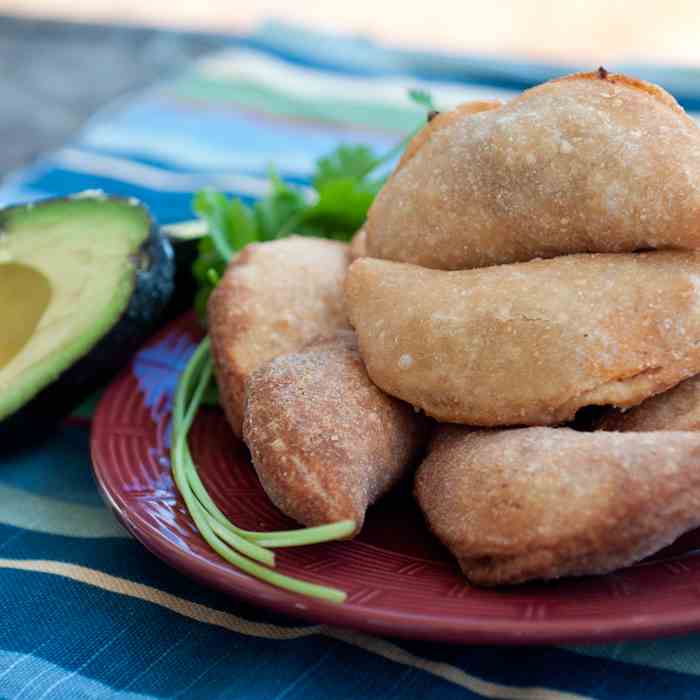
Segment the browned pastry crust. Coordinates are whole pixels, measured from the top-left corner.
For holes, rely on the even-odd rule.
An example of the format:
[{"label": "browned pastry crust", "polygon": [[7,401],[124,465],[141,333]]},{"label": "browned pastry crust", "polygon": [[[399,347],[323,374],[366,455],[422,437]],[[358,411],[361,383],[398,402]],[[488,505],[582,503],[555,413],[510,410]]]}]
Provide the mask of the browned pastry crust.
[{"label": "browned pastry crust", "polygon": [[700,435],[693,433],[580,433],[567,428],[532,428],[504,431],[471,431],[454,425],[439,428],[416,478],[415,494],[431,529],[456,557],[464,573],[472,582],[485,585],[510,584],[531,580],[606,573],[641,560],[700,524]]},{"label": "browned pastry crust", "polygon": [[696,375],[666,392],[657,395],[645,401],[640,405],[625,412],[612,410],[604,416],[598,427],[603,430],[628,432],[633,431],[700,431],[700,375]]},{"label": "browned pastry crust", "polygon": [[[484,111],[496,109],[502,106],[502,102],[497,100],[488,101],[474,101],[462,103],[449,112],[431,113],[434,115],[406,146],[392,174],[393,178],[416,154],[438,130],[442,129],[454,122],[459,117]],[[353,237],[350,243],[350,253],[351,261],[367,255],[367,235],[364,226]]]},{"label": "browned pastry crust", "polygon": [[550,83],[574,80],[604,81],[611,84],[619,84],[629,88],[644,92],[666,104],[669,107],[681,115],[689,122],[695,121],[688,116],[684,109],[680,106],[674,97],[658,85],[636,78],[622,74],[616,73],[610,73],[602,67],[595,71],[581,72],[558,77],[551,80]]},{"label": "browned pastry crust", "polygon": [[448,270],[466,269],[581,252],[625,252],[653,248],[694,249],[700,247],[700,127],[688,117],[669,94],[653,84],[605,72],[573,75],[537,86],[499,108],[473,113],[440,116],[449,122],[428,131],[375,199],[366,222],[368,256]]},{"label": "browned pastry crust", "polygon": [[501,107],[503,103],[498,100],[490,100],[486,101],[472,101],[463,103],[449,111],[436,113],[407,145],[393,173],[394,176],[401,170],[432,137],[438,131],[456,122],[459,118],[481,112],[497,109]]},{"label": "browned pastry crust", "polygon": [[557,424],[572,419],[579,408],[589,405],[632,406],[700,372],[700,253],[668,252],[618,255],[578,255],[467,271],[447,272],[369,258],[358,259],[349,268],[346,285],[346,303],[370,377],[383,390],[410,403],[441,421],[480,426]]},{"label": "browned pastry crust", "polygon": [[315,342],[299,352],[279,357],[255,372],[250,378],[243,430],[260,482],[273,503],[293,519],[310,526],[351,518],[361,530],[367,507],[392,487],[418,459],[426,437],[425,420],[409,406],[383,393],[369,380],[357,349],[354,334],[345,332],[332,339]]},{"label": "browned pastry crust", "polygon": [[216,374],[222,405],[234,433],[241,437],[247,379],[254,370],[276,356],[299,349],[318,336],[327,335],[348,326],[343,300],[343,284],[349,260],[348,246],[338,242],[316,238],[292,236],[284,239],[247,246],[229,265],[222,279],[212,294],[208,306],[208,323]]}]

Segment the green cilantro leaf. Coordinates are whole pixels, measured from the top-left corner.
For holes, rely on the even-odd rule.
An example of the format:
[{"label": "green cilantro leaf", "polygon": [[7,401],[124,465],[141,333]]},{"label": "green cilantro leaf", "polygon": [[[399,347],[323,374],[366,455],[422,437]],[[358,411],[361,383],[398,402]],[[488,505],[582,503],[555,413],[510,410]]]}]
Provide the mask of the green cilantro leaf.
[{"label": "green cilantro leaf", "polygon": [[366,182],[350,177],[328,180],[319,188],[319,200],[304,213],[299,231],[307,234],[348,241],[356,231],[364,224],[368,210],[378,190],[378,184]]},{"label": "green cilantro leaf", "polygon": [[192,267],[192,273],[200,286],[195,297],[194,305],[199,318],[204,319],[206,315],[206,306],[210,293],[216,285],[216,281],[223,275],[227,262],[219,253],[215,247],[212,237],[208,235],[200,239],[198,243],[198,255]]},{"label": "green cilantro leaf", "polygon": [[258,240],[263,241],[273,240],[293,232],[288,229],[301,212],[307,208],[308,204],[302,194],[297,190],[292,188],[283,182],[276,173],[271,173],[271,191],[269,195],[254,204],[254,213],[258,231]]},{"label": "green cilantro leaf", "polygon": [[200,239],[198,246],[198,256],[193,265],[193,273],[200,285],[195,301],[195,307],[200,318],[204,318],[209,295],[223,273],[228,262],[235,253],[250,243],[259,239],[258,226],[253,213],[239,198],[229,199],[221,193],[206,190],[198,192],[194,198],[193,207],[198,216],[207,222],[209,234]]},{"label": "green cilantro leaf", "polygon": [[196,194],[194,201],[194,209],[198,216],[206,220],[216,249],[222,258],[229,260],[235,251],[239,250],[249,243],[257,240],[257,226],[251,211],[238,199],[228,200],[226,196],[222,193],[205,190]]},{"label": "green cilantro leaf", "polygon": [[366,177],[375,167],[379,159],[370,147],[359,145],[341,145],[329,154],[317,160],[316,165],[316,172],[313,178],[313,184],[315,189],[319,190],[330,181],[340,178],[354,178],[360,180]]},{"label": "green cilantro leaf", "polygon": [[425,108],[430,111],[436,110],[436,108],[431,95],[427,91],[420,89],[410,89],[408,93],[409,98],[415,103]]},{"label": "green cilantro leaf", "polygon": [[195,197],[192,208],[199,217],[207,221],[209,232],[213,245],[219,256],[225,260],[231,259],[232,251],[227,234],[227,224],[225,214],[226,197],[221,193],[209,191],[200,191]]}]

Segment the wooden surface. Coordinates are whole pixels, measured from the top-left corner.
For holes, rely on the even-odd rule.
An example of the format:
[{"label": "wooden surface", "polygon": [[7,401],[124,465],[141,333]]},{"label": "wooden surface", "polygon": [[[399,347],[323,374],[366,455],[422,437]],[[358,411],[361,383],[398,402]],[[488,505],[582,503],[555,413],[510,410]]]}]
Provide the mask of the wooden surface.
[{"label": "wooden surface", "polygon": [[328,29],[363,33],[396,44],[495,54],[524,54],[541,57],[578,59],[600,63],[626,59],[672,62],[700,65],[700,6],[697,0],[484,0],[448,0],[438,3],[398,0],[293,0],[206,0],[147,0],[0,0],[0,11],[40,17],[57,17],[88,21],[141,23],[203,29],[219,32],[248,29],[264,19],[272,17]]}]

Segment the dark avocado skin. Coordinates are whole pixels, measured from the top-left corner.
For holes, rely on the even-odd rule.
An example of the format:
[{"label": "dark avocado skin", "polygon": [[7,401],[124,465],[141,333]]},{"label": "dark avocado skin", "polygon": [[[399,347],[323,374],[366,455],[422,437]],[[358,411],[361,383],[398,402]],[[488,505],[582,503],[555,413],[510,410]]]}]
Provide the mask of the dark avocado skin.
[{"label": "dark avocado skin", "polygon": [[88,396],[102,386],[120,370],[162,321],[174,290],[175,262],[172,246],[150,217],[149,235],[135,255],[139,261],[134,288],[127,307],[121,317],[94,347],[20,409],[0,422],[0,455],[4,450],[30,445],[45,436],[59,419],[75,408]]},{"label": "dark avocado skin", "polygon": [[175,262],[175,289],[166,312],[166,318],[172,319],[191,309],[198,286],[192,272],[193,265],[198,255],[198,249],[199,239],[189,240],[180,240],[167,237],[173,249]]}]

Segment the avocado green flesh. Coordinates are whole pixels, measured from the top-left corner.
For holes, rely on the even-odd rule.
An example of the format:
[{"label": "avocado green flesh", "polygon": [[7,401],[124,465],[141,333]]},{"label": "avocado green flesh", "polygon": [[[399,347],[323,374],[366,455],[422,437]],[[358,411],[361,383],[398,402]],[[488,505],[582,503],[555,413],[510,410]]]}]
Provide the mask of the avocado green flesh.
[{"label": "avocado green flesh", "polygon": [[46,276],[36,269],[17,263],[0,263],[0,309],[2,309],[2,333],[0,333],[0,370],[10,362],[30,340],[40,320],[49,304],[51,295],[51,286]]},{"label": "avocado green flesh", "polygon": [[127,306],[135,285],[139,249],[149,236],[149,220],[145,211],[122,201],[86,198],[71,200],[55,200],[50,203],[7,210],[0,214],[0,387],[0,420],[17,410],[95,346],[119,320]]}]

